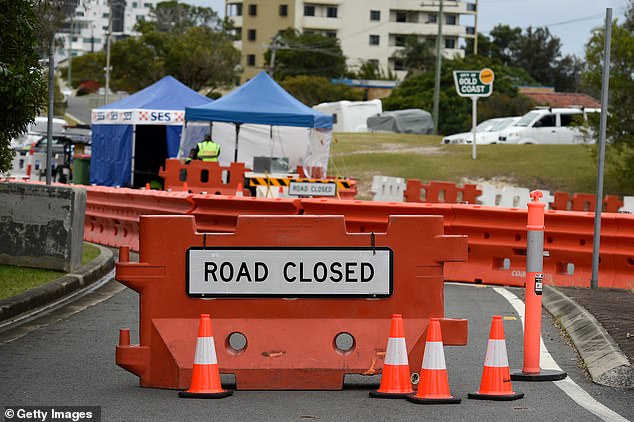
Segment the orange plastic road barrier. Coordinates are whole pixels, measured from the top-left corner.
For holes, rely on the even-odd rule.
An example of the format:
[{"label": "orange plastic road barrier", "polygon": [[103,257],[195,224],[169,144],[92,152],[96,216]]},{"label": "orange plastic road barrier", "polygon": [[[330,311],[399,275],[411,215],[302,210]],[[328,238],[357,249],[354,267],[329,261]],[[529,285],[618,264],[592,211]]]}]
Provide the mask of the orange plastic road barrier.
[{"label": "orange plastic road barrier", "polygon": [[[596,208],[596,198],[595,194],[577,193],[571,196],[566,192],[554,192],[554,201],[550,203],[550,208],[554,210],[571,211],[577,211],[594,212]],[[602,212],[616,213],[623,205],[623,201],[620,197],[612,195],[606,195],[602,202]]]},{"label": "orange plastic road barrier", "polygon": [[192,195],[192,201],[196,204],[190,213],[196,217],[196,230],[202,232],[228,233],[234,232],[240,215],[300,215],[300,204],[299,199],[285,198],[264,198],[214,195]]},{"label": "orange plastic road barrier", "polygon": [[529,381],[554,381],[563,379],[568,375],[564,372],[557,370],[541,370],[540,365],[540,353],[542,309],[543,275],[544,216],[545,203],[539,201],[543,195],[541,191],[533,191],[530,195],[532,199],[528,204],[527,245],[525,299],[524,338],[524,350],[523,369],[514,371],[511,375],[512,380]]},{"label": "orange plastic road barrier", "polygon": [[244,175],[246,171],[244,163],[235,162],[231,163],[229,167],[223,167],[217,162],[209,162],[198,160],[193,160],[187,164],[179,159],[167,159],[165,163],[165,167],[159,170],[159,176],[164,179],[164,189],[175,191],[189,191],[193,193],[203,193],[221,195],[235,195],[238,188],[239,184],[244,184]]},{"label": "orange plastic road barrier", "polygon": [[440,324],[437,318],[432,318],[428,327],[426,343],[419,383],[417,392],[415,396],[407,397],[409,401],[419,404],[459,404],[461,400],[451,395],[449,387]]},{"label": "orange plastic road barrier", "polygon": [[[406,202],[448,203],[466,203],[475,204],[478,196],[482,195],[482,191],[477,189],[476,184],[465,184],[459,188],[455,183],[447,182],[430,181],[427,185],[418,180],[408,180],[404,194]],[[425,193],[425,198],[421,200],[421,192],[423,189]]]},{"label": "orange plastic road barrier", "polygon": [[385,355],[380,386],[378,390],[369,392],[369,397],[380,398],[404,398],[414,393],[413,392],[410,376],[410,369],[408,359],[403,319],[401,314],[393,314]]},{"label": "orange plastic road barrier", "polygon": [[484,365],[480,388],[476,393],[468,393],[468,397],[472,399],[488,400],[507,401],[519,399],[523,397],[524,393],[513,391],[507,354],[504,333],[503,322],[501,316],[493,316]]},{"label": "orange plastic road barrier", "polygon": [[193,362],[191,387],[186,391],[179,392],[179,397],[184,398],[223,398],[232,395],[233,391],[223,389],[221,384],[215,345],[212,329],[211,319],[209,314],[201,314],[196,346],[196,350]]},{"label": "orange plastic road barrier", "polygon": [[193,216],[141,216],[139,263],[120,261],[116,266],[116,279],[140,294],[139,345],[117,347],[117,364],[140,377],[140,386],[183,389],[190,385],[196,331],[200,314],[208,313],[214,316],[214,328],[220,372],[235,374],[237,389],[304,389],[335,390],[343,388],[344,374],[376,375],[381,373],[385,356],[385,333],[389,331],[392,314],[405,314],[404,335],[408,343],[408,361],[420,369],[424,345],[423,335],[431,318],[439,318],[447,345],[465,345],[467,340],[467,320],[444,318],[444,281],[441,272],[445,261],[466,259],[467,237],[444,235],[442,218],[438,216],[392,216],[384,233],[347,233],[343,216],[252,216],[239,215],[234,233],[203,233],[195,231]]}]

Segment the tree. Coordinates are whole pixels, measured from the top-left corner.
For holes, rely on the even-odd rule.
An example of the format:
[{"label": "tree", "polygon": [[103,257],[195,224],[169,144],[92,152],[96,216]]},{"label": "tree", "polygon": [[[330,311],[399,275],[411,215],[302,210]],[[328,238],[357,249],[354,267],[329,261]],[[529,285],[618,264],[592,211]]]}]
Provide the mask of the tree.
[{"label": "tree", "polygon": [[43,78],[36,49],[37,45],[37,19],[30,1],[26,0],[0,0],[0,28],[0,89],[0,153],[0,172],[10,170],[13,152],[10,148],[10,141],[26,131],[27,125],[32,122],[43,108],[46,90],[46,85]]},{"label": "tree", "polygon": [[403,62],[405,69],[410,73],[429,71],[433,69],[435,64],[435,42],[427,38],[420,39],[416,34],[406,36],[403,48],[396,50],[392,57]]},{"label": "tree", "polygon": [[[478,56],[469,56],[463,59],[449,60],[443,61],[441,81],[439,120],[439,133],[450,133],[461,132],[471,127],[471,103],[468,99],[459,97],[455,90],[453,75],[454,70],[491,68],[495,73],[494,90],[492,96],[479,100],[479,111],[478,120],[482,122],[486,118],[506,116],[526,112],[532,104],[523,96],[517,94],[517,86],[535,82],[523,69],[511,68],[502,65],[498,62]],[[388,110],[394,110],[410,108],[422,108],[431,111],[433,103],[434,71],[429,71],[409,76],[397,87],[389,97],[383,100],[383,109]],[[499,104],[505,104],[503,108],[486,107],[489,102]]]},{"label": "tree", "polygon": [[150,13],[152,20],[140,23],[139,28],[144,32],[154,31],[161,32],[168,32],[180,34],[184,33],[188,28],[197,27],[207,27],[218,31],[222,30],[223,22],[215,11],[210,8],[198,6],[194,6],[172,0],[159,3],[155,6],[151,7]]},{"label": "tree", "polygon": [[[292,27],[278,33],[281,46],[277,45],[273,74],[276,80],[282,80],[288,76],[306,75],[323,76],[327,78],[335,78],[344,76],[346,72],[346,60],[344,56],[338,39],[315,33],[301,33]],[[272,51],[270,47],[265,54],[265,63],[269,66],[272,56]]]},{"label": "tree", "polygon": [[343,85],[332,84],[327,78],[319,76],[311,76],[302,75],[298,76],[289,76],[280,83],[282,87],[304,104],[311,106],[324,102],[331,102],[343,100],[359,101],[363,99],[363,91],[357,88],[353,88]]},{"label": "tree", "polygon": [[[610,80],[609,83],[609,111],[607,128],[607,136],[609,143],[606,149],[606,183],[619,193],[632,194],[632,186],[634,186],[634,99],[631,94],[634,90],[634,29],[631,18],[634,14],[634,3],[630,2],[626,15],[627,19],[623,25],[613,22],[612,27]],[[603,29],[595,32],[586,47],[586,56],[587,70],[582,79],[586,87],[598,96],[601,92],[604,56],[603,57],[605,35]],[[598,134],[598,121],[594,121],[594,131]]]}]

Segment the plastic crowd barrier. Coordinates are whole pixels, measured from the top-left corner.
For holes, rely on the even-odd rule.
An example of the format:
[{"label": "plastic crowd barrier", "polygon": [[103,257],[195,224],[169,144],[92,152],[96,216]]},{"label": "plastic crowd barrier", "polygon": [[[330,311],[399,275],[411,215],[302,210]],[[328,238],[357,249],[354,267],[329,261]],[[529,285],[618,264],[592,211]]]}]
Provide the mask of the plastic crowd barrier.
[{"label": "plastic crowd barrier", "polygon": [[479,195],[482,193],[475,184],[465,184],[459,188],[455,183],[431,181],[427,184],[423,184],[418,180],[411,179],[407,181],[407,186],[404,195],[407,202],[449,203],[464,203],[475,204]]},{"label": "plastic crowd barrier", "polygon": [[392,202],[404,202],[405,179],[397,177],[378,176],[374,175],[372,180],[371,191],[373,195],[373,201]]},{"label": "plastic crowd barrier", "polygon": [[[550,205],[550,208],[555,210],[572,211],[579,211],[594,212],[596,208],[596,198],[595,194],[577,193],[571,196],[565,192],[555,192],[553,201]],[[602,202],[602,212],[606,212],[613,213],[618,212],[624,203],[619,197],[612,195],[606,195]]]},{"label": "plastic crowd barrier", "polygon": [[442,272],[443,262],[465,260],[467,250],[467,237],[444,235],[442,218],[435,216],[391,216],[385,233],[347,234],[342,216],[239,216],[234,234],[206,234],[197,232],[192,216],[142,216],[141,220],[139,263],[128,262],[128,248],[122,248],[116,268],[116,279],[140,293],[139,346],[123,341],[116,349],[117,364],[140,377],[140,386],[186,389],[190,383],[199,315],[207,312],[213,316],[218,361],[221,373],[234,373],[237,389],[342,389],[344,374],[374,375],[381,372],[385,355],[385,336],[394,313],[403,313],[409,360],[413,368],[420,369],[429,318],[440,318],[445,345],[465,345],[467,340],[467,320],[444,318],[444,283]]},{"label": "plastic crowd barrier", "polygon": [[220,166],[218,162],[206,162],[199,160],[193,160],[188,164],[179,159],[167,159],[165,167],[160,169],[159,174],[164,180],[164,189],[176,191],[188,190],[194,193],[203,193],[223,195],[234,195],[240,186],[244,186],[244,175],[246,171],[244,163],[235,162],[231,163],[229,167]]}]

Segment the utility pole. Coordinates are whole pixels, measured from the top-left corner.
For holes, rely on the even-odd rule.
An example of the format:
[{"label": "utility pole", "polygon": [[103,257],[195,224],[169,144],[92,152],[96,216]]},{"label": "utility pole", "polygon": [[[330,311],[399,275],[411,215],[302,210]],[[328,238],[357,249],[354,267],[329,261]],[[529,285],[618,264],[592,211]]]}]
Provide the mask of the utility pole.
[{"label": "utility pole", "polygon": [[47,149],[46,172],[46,185],[51,185],[52,173],[52,154],[53,132],[54,101],[54,61],[55,39],[54,34],[50,34],[51,38],[48,50],[48,110],[47,114],[48,118],[47,123]]},{"label": "utility pole", "polygon": [[110,63],[111,41],[112,30],[113,16],[112,18],[113,13],[112,2],[114,0],[109,0],[109,17],[107,37],[106,42],[107,42],[106,57],[105,79],[105,83],[104,104],[108,104],[109,100],[110,72]]},{"label": "utility pole", "polygon": [[473,54],[476,55],[478,54],[478,16],[479,12],[478,1],[480,0],[476,0],[475,3],[475,15],[474,30],[475,34],[474,41],[474,45]]},{"label": "utility pole", "polygon": [[274,75],[275,65],[276,53],[277,49],[281,48],[280,44],[279,43],[281,39],[281,35],[277,34],[273,37],[271,47],[271,56],[268,73],[272,78]]},{"label": "utility pole", "polygon": [[440,90],[440,83],[442,59],[442,28],[444,16],[443,13],[443,0],[439,0],[438,28],[438,32],[436,42],[436,55],[435,78],[434,88],[433,109],[432,113],[433,115],[434,135],[438,134],[439,104]]},{"label": "utility pole", "polygon": [[69,43],[68,56],[67,79],[69,87],[72,89],[72,53],[73,49],[72,49],[74,22],[73,18],[71,16],[70,25],[70,30]]}]

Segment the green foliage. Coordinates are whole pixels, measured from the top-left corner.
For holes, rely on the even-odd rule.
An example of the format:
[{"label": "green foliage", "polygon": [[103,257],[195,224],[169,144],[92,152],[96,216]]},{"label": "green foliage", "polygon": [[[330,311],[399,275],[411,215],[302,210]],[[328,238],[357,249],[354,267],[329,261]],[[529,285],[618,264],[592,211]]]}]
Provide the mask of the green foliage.
[{"label": "green foliage", "polygon": [[[626,14],[628,18],[622,26],[614,22],[612,26],[610,79],[609,84],[609,112],[607,126],[607,138],[610,142],[606,149],[606,181],[610,180],[618,182],[621,193],[631,189],[634,184],[634,98],[631,93],[634,92],[634,26],[629,18],[634,15],[634,4],[630,3],[629,8]],[[604,51],[604,30],[595,32],[586,47],[586,61],[588,70],[583,76],[583,82],[588,89],[597,96],[600,96],[603,75]],[[594,127],[595,133],[599,133],[599,123],[597,117],[591,122]]]},{"label": "green foliage", "polygon": [[349,77],[353,78],[369,80],[392,80],[396,79],[396,78],[392,71],[388,69],[386,73],[377,63],[370,61],[360,60],[359,69],[355,72],[351,70],[348,74]]},{"label": "green foliage", "polygon": [[10,141],[25,131],[28,123],[32,122],[42,109],[44,105],[46,88],[36,51],[36,39],[37,22],[30,0],[0,0],[0,29],[0,96],[0,162],[0,172],[10,169],[13,152],[10,148]]},{"label": "green foliage", "polygon": [[430,71],[434,69],[436,53],[435,52],[435,42],[428,38],[420,38],[416,35],[412,34],[407,36],[405,39],[405,44],[403,48],[399,49],[393,54],[393,59],[402,60],[405,67],[408,72],[413,73]]},{"label": "green foliage", "polygon": [[343,100],[358,101],[363,99],[363,91],[357,88],[353,88],[343,85],[331,84],[327,78],[319,76],[295,76],[288,77],[281,82],[281,86],[300,101],[309,106],[315,105],[324,102],[331,102]]},{"label": "green foliage", "polygon": [[[346,62],[338,39],[315,33],[300,33],[297,29],[288,28],[279,33],[281,47],[276,50],[274,66],[274,78],[279,81],[291,76],[304,75],[319,75],[328,78],[342,77],[346,72]],[[265,64],[270,65],[272,52],[270,48],[265,54]]]},{"label": "green foliage", "polygon": [[[528,27],[524,32],[518,27],[513,28],[507,25],[498,25],[490,31],[490,38],[479,33],[478,40],[478,54],[500,62],[505,65],[523,69],[541,85],[552,86],[559,92],[572,92],[578,90],[577,82],[583,68],[583,62],[577,57],[572,55],[562,56],[560,39],[552,35],[546,27],[538,28]],[[467,54],[473,54],[473,43],[470,39],[467,44]]]},{"label": "green foliage", "polygon": [[[235,76],[235,67],[239,64],[240,54],[233,46],[229,35],[219,29],[223,24],[212,9],[192,6],[172,1],[159,4],[153,9],[157,22],[141,22],[136,26],[142,36],[126,38],[113,43],[111,47],[111,63],[112,69],[110,85],[115,92],[119,90],[134,92],[146,87],[167,75],[171,75],[193,89],[216,88],[232,83]],[[104,51],[87,54],[73,59],[73,86],[77,86],[83,81],[93,79],[105,85],[103,70],[106,60]]]},{"label": "green foliage", "polygon": [[[458,96],[455,90],[453,75],[453,70],[477,70],[487,67],[491,68],[495,73],[494,89],[491,97],[478,100],[479,108],[478,122],[488,118],[522,114],[530,108],[531,104],[526,98],[517,94],[517,86],[534,82],[528,74],[521,69],[507,67],[489,59],[479,56],[468,56],[464,59],[450,60],[445,60],[442,67],[439,118],[439,132],[445,134],[465,131],[471,126],[471,100]],[[397,87],[389,97],[383,100],[383,109],[388,110],[394,110],[412,108],[420,108],[430,111],[433,107],[434,75],[433,71],[428,71],[410,76]],[[505,106],[497,109],[497,104]]]}]

